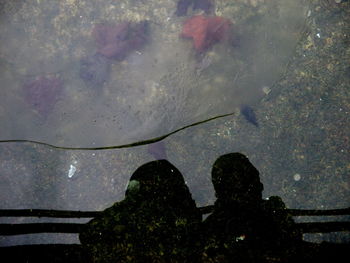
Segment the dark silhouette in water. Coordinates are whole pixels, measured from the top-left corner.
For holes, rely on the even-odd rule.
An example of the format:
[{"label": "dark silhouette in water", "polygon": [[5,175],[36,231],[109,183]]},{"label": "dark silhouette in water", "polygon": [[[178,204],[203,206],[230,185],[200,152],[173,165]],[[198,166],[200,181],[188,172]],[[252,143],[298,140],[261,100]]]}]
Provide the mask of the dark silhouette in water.
[{"label": "dark silhouette in water", "polygon": [[301,235],[296,229],[295,224],[291,217],[287,214],[285,205],[279,197],[270,197],[268,201],[262,199],[263,186],[260,180],[258,171],[249,161],[245,156],[239,153],[231,153],[219,157],[215,162],[212,169],[212,180],[217,199],[215,203],[213,213],[203,222],[204,250],[204,254],[209,262],[268,262],[267,258],[284,259],[289,258],[289,252],[293,257],[294,253],[290,248],[294,248],[301,240]]},{"label": "dark silhouette in water", "polygon": [[199,257],[199,241],[198,232],[201,219],[201,215],[194,202],[182,176],[178,169],[166,160],[160,160],[147,163],[138,168],[131,176],[124,200],[115,204],[103,212],[101,217],[95,218],[87,224],[85,229],[79,236],[81,242],[93,262],[195,262]]},{"label": "dark silhouette in water", "polygon": [[259,127],[259,125],[254,111],[250,106],[246,105],[241,105],[240,110],[241,113],[247,121],[254,125],[254,126]]},{"label": "dark silhouette in water", "polygon": [[[259,173],[244,155],[236,152],[220,156],[215,162],[212,169],[212,179],[217,198],[214,206],[197,209],[181,174],[172,164],[165,160],[155,161],[144,164],[134,172],[130,179],[125,195],[125,199],[102,212],[93,212],[40,210],[18,211],[1,210],[0,216],[41,216],[73,217],[73,213],[80,213],[75,217],[97,217],[86,224],[65,224],[49,223],[37,224],[1,224],[0,234],[6,235],[50,232],[71,233],[80,233],[81,245],[43,245],[4,247],[0,248],[3,258],[11,258],[13,262],[57,262],[201,262],[254,262],[346,262],[349,249],[349,244],[315,244],[301,241],[301,232],[305,226],[297,228],[290,216],[289,211],[279,197],[272,197],[268,200],[262,200],[263,185],[260,181]],[[211,215],[201,224],[201,213],[208,213],[213,210]],[[319,215],[320,210],[315,210],[310,214],[310,209],[303,215]],[[348,222],[343,222],[342,231],[349,230]],[[338,227],[333,224],[332,231],[339,231]],[[327,227],[321,233],[331,230]],[[331,210],[333,215],[340,215]],[[322,222],[325,224],[334,222]]]},{"label": "dark silhouette in water", "polygon": [[172,164],[165,160],[154,161],[144,164],[134,172],[130,179],[124,200],[103,211],[101,216],[90,221],[80,235],[80,240],[84,248],[93,262],[250,262],[268,262],[271,257],[281,262],[285,259],[293,258],[296,246],[301,240],[300,233],[296,230],[294,222],[286,211],[285,205],[279,197],[272,197],[267,201],[262,199],[263,186],[259,177],[259,173],[244,155],[236,152],[218,157],[212,168],[212,179],[217,198],[213,212],[201,225],[201,215],[194,202],[181,174]]}]

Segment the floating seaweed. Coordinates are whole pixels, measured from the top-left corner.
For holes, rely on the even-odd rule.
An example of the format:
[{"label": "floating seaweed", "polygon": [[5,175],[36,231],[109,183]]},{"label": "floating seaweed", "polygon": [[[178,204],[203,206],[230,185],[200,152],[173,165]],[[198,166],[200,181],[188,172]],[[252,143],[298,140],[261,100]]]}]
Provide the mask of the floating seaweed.
[{"label": "floating seaweed", "polygon": [[210,48],[215,44],[225,39],[229,32],[229,29],[231,24],[229,20],[218,16],[208,17],[201,15],[197,15],[199,16],[194,16],[185,21],[182,31],[181,36],[185,38],[192,38],[194,45],[195,49],[199,52],[203,52]]},{"label": "floating seaweed", "polygon": [[241,114],[243,115],[246,120],[257,127],[259,127],[259,125],[254,111],[250,106],[246,105],[241,105],[240,110]]},{"label": "floating seaweed", "polygon": [[110,72],[110,63],[107,58],[98,53],[91,56],[81,59],[80,64],[80,76],[88,86],[95,87],[101,86],[108,80]]},{"label": "floating seaweed", "polygon": [[97,52],[98,53],[108,58],[119,60],[123,60],[129,53],[142,47],[146,42],[148,38],[148,21],[143,21],[138,23],[124,22],[120,24],[116,25],[110,25],[100,24],[95,26],[92,32],[93,37],[94,37],[98,47]]},{"label": "floating seaweed", "polygon": [[177,3],[177,9],[175,13],[178,16],[183,16],[187,15],[187,11],[190,6],[193,6],[193,10],[197,10],[198,9],[202,10],[207,14],[209,14],[212,10],[214,5],[212,0],[179,0]]},{"label": "floating seaweed", "polygon": [[62,82],[59,78],[52,76],[40,76],[35,79],[28,82],[23,85],[25,97],[25,101],[33,107],[41,116],[46,117],[51,113],[63,90],[63,86]]}]

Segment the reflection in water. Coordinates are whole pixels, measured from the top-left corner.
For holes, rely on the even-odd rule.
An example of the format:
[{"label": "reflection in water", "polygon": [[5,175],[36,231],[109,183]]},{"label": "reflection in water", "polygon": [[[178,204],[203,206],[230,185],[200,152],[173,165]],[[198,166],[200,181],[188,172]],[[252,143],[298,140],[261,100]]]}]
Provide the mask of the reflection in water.
[{"label": "reflection in water", "polygon": [[[5,90],[1,102],[6,113],[1,129],[1,139],[30,139],[68,146],[118,145],[155,137],[184,125],[215,115],[231,112],[242,103],[252,103],[263,97],[262,87],[271,85],[280,75],[299,37],[304,20],[303,1],[275,1],[267,3],[263,1],[215,1],[215,9],[212,1],[190,1],[193,5],[190,10],[183,3],[172,0],[139,2],[125,1],[109,4],[102,2],[79,1],[80,4],[70,1],[30,2],[19,5],[15,13],[3,14],[0,28],[2,43],[0,50],[4,69],[0,76]],[[52,109],[44,123],[37,114],[38,108],[21,103],[25,96],[20,88],[29,77],[33,78],[55,74],[64,82],[64,96],[56,103],[48,100],[45,95],[36,96],[36,105],[46,105]],[[206,51],[199,55],[191,46],[191,42],[180,37],[182,31],[183,36],[192,37],[197,50]],[[212,16],[194,16],[204,11]],[[230,35],[230,41],[216,43]],[[96,55],[95,52],[107,57],[107,61]],[[176,8],[183,10],[178,18]],[[15,118],[19,113],[21,118]]]}]

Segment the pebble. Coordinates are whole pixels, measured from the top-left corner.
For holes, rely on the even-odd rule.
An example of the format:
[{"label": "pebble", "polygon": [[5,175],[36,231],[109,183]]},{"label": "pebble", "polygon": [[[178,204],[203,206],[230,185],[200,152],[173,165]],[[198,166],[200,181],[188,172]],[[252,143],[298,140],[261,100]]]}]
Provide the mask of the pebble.
[{"label": "pebble", "polygon": [[299,181],[301,179],[301,175],[299,173],[295,173],[297,174],[294,174],[293,178],[295,181]]},{"label": "pebble", "polygon": [[267,95],[271,92],[271,88],[267,86],[263,86],[262,89],[265,95]]}]

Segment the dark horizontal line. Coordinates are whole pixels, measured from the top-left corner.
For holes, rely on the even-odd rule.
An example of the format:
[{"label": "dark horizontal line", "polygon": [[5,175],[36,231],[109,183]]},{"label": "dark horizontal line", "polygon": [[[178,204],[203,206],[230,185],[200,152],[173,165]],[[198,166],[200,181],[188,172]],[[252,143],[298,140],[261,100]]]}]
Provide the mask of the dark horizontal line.
[{"label": "dark horizontal line", "polygon": [[320,233],[335,232],[350,231],[350,222],[312,222],[310,223],[297,223],[296,226],[300,229],[302,233]]},{"label": "dark horizontal line", "polygon": [[343,208],[341,209],[333,209],[321,210],[303,209],[288,209],[288,212],[293,216],[329,216],[346,215],[350,215],[350,208]]},{"label": "dark horizontal line", "polygon": [[100,216],[102,212],[100,211],[78,211],[60,210],[56,210],[34,209],[3,209],[1,210],[0,211],[0,217],[43,217],[64,218],[91,218]]},{"label": "dark horizontal line", "polygon": [[[86,224],[70,223],[29,223],[27,224],[0,224],[0,235],[6,236],[11,235],[23,235],[27,234],[48,233],[80,233]],[[329,232],[350,231],[350,222],[312,222],[310,223],[297,223],[296,227],[301,230],[302,233],[324,233]]]},{"label": "dark horizontal line", "polygon": [[[42,217],[65,218],[90,218],[97,217],[101,215],[102,211],[81,211],[59,210],[31,209],[2,209],[0,212],[0,217]],[[329,216],[346,215],[350,215],[350,208],[345,208],[341,209],[318,210],[298,209],[287,209],[288,213],[293,216]],[[212,204],[207,206],[201,207],[198,208],[202,214],[207,214],[212,212],[214,208]]]},{"label": "dark horizontal line", "polygon": [[85,224],[71,223],[29,223],[27,224],[0,224],[0,235],[19,235],[39,233],[80,233],[82,230]]}]

